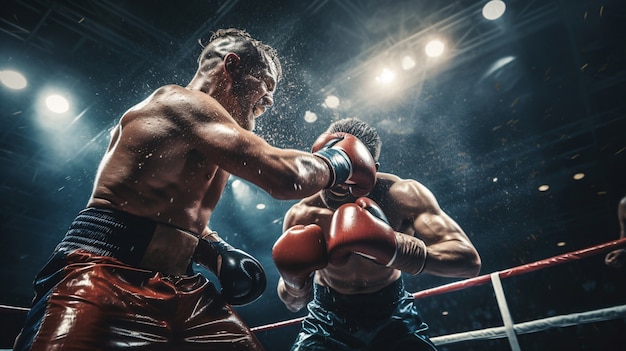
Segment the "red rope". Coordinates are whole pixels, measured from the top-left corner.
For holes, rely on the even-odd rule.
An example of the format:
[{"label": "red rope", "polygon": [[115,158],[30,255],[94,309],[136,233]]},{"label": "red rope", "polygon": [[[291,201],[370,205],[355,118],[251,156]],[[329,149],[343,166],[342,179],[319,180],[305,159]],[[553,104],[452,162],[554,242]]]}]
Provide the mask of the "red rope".
[{"label": "red rope", "polygon": [[[555,265],[557,265],[584,258],[604,252],[607,252],[617,247],[626,245],[626,238],[622,238],[617,240],[557,256],[523,265],[497,272],[501,278],[505,278],[527,273]],[[441,293],[460,290],[468,287],[481,285],[490,281],[490,274],[484,275],[464,280],[417,292],[413,294],[414,298],[421,298]]]},{"label": "red rope", "polygon": [[[501,278],[506,278],[542,269],[550,266],[557,265],[584,258],[604,252],[608,252],[616,247],[626,246],[626,238],[622,238],[617,240],[557,256],[497,272]],[[490,273],[472,278],[413,293],[414,298],[421,298],[447,292],[461,290],[469,287],[478,286],[490,282]],[[252,332],[259,332],[300,323],[305,317],[293,319],[251,328]],[[21,311],[27,312],[30,308],[0,305],[0,312]]]},{"label": "red rope", "polygon": [[[606,252],[621,246],[626,246],[626,238],[624,238],[602,244],[538,261],[497,272],[501,278],[505,278],[527,273],[545,268],[550,266],[557,265]],[[470,287],[482,285],[491,281],[490,274],[486,274],[480,276],[444,285],[414,293],[413,295],[416,299],[448,292],[460,290]],[[250,328],[254,332],[259,332],[300,323],[305,318],[303,317]]]}]

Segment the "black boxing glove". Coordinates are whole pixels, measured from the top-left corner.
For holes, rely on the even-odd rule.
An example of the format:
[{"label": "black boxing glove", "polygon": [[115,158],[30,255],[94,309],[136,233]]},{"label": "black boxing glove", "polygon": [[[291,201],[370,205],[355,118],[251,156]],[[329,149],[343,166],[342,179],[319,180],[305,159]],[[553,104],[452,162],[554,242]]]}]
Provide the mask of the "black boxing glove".
[{"label": "black boxing glove", "polygon": [[253,257],[247,253],[239,249],[233,247],[221,239],[220,241],[210,243],[222,259],[217,274],[222,288],[221,292],[227,302],[233,305],[242,305],[250,303],[257,299],[264,291],[266,287],[266,276],[262,265]]},{"label": "black boxing glove", "polygon": [[204,238],[199,241],[193,260],[212,270],[217,276],[220,282],[222,288],[221,293],[225,300],[232,305],[244,305],[252,302],[259,298],[266,288],[266,277],[265,272],[260,262],[250,255],[242,250],[234,248],[223,240],[211,241]]}]

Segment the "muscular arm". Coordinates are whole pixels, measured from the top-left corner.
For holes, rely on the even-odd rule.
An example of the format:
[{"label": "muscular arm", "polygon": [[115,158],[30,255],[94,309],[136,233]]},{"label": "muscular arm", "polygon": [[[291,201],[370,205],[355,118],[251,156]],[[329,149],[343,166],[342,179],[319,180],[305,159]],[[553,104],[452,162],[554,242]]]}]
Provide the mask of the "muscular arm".
[{"label": "muscular arm", "polygon": [[[310,195],[323,188],[329,183],[331,175],[327,164],[313,154],[296,150],[276,148],[267,143],[264,139],[240,127],[218,103],[200,92],[190,92],[189,101],[182,101],[181,104],[189,103],[188,110],[194,114],[190,124],[197,147],[220,167],[232,174],[247,180],[262,188],[275,198],[282,199],[292,199],[301,198]],[[204,103],[199,105],[198,100]]]},{"label": "muscular arm", "polygon": [[302,200],[291,207],[286,213],[283,220],[283,232],[292,227],[296,225],[300,224],[304,225],[314,223],[314,216],[309,215],[310,210],[311,208],[304,203],[309,200],[308,198]]},{"label": "muscular arm", "polygon": [[332,174],[326,162],[310,153],[274,148],[261,138],[240,127],[219,103],[208,95],[176,86],[166,86],[159,89],[145,100],[128,110],[121,119],[119,125],[113,130],[110,145],[100,164],[89,206],[113,208],[174,225],[195,232],[201,232],[206,225],[227,181],[230,173],[254,183],[278,199],[302,198],[328,185]]},{"label": "muscular arm", "polygon": [[[299,290],[292,287],[287,287],[282,277],[280,277],[277,286],[277,294],[288,310],[296,312],[306,306],[309,301],[313,298],[313,292],[310,284],[306,284],[303,288]],[[285,215],[283,223],[283,232],[296,225],[300,224],[304,225],[313,223],[314,221],[311,207],[304,204],[308,199],[305,199],[291,207]],[[310,282],[312,284],[312,276]]]},{"label": "muscular arm", "polygon": [[294,294],[294,292],[286,288],[284,281],[282,277],[280,277],[278,282],[277,289],[277,293],[280,299],[284,304],[286,308],[292,312],[296,312],[306,306],[308,302],[312,300],[313,296],[313,290],[309,289],[301,294]]},{"label": "muscular arm", "polygon": [[424,271],[434,275],[452,277],[472,277],[478,275],[481,265],[481,261],[478,253],[465,233],[457,223],[441,209],[432,192],[418,182],[410,180],[404,180],[395,184],[391,190],[393,195],[398,199],[404,209],[410,211],[406,214],[412,219],[412,228],[416,236],[424,241],[427,246],[427,256]]}]

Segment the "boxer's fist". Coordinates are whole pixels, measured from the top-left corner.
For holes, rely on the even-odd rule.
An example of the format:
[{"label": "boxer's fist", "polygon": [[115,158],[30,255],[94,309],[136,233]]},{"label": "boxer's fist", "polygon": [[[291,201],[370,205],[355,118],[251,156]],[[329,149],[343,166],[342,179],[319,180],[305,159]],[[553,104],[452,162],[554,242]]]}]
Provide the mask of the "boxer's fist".
[{"label": "boxer's fist", "polygon": [[251,255],[239,249],[233,247],[221,239],[217,241],[211,241],[204,238],[199,241],[194,254],[194,260],[198,263],[208,268],[215,273],[220,282],[222,288],[221,293],[225,300],[232,305],[244,305],[252,302],[258,298],[264,291],[266,287],[266,277],[265,272],[261,264]]},{"label": "boxer's fist", "polygon": [[397,247],[395,231],[389,225],[383,212],[373,200],[364,197],[357,199],[356,203],[350,203],[340,206],[333,215],[327,244],[330,263],[341,265],[346,262],[350,254],[357,254],[370,259],[382,265],[389,265],[393,263],[396,255]]},{"label": "boxer's fist", "polygon": [[366,195],[373,189],[376,179],[376,163],[366,146],[357,138],[350,134],[344,133],[323,133],[315,142],[312,147],[312,152],[317,156],[323,159],[329,166],[333,174],[328,189],[340,184],[348,185],[351,193],[356,196],[362,196]]},{"label": "boxer's fist", "polygon": [[334,264],[341,264],[346,262],[350,254],[357,254],[370,259],[380,264],[414,275],[421,273],[426,265],[427,255],[427,248],[425,243],[417,237],[395,232],[389,224],[383,212],[375,202],[369,198],[361,197],[353,204],[349,203],[339,207],[333,216],[329,233],[328,244],[329,261]]},{"label": "boxer's fist", "polygon": [[311,277],[316,270],[326,267],[328,260],[326,249],[326,242],[322,229],[316,224],[305,225],[296,225],[286,230],[278,239],[275,243],[272,250],[272,256],[275,264],[289,292],[298,295],[297,290],[304,290],[303,293],[309,292],[311,285]]}]

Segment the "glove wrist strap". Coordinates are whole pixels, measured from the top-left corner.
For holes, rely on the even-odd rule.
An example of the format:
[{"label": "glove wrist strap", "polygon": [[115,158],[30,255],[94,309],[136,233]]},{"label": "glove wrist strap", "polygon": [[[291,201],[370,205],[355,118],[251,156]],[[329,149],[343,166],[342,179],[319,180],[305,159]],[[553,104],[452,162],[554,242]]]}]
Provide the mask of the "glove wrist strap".
[{"label": "glove wrist strap", "polygon": [[331,179],[326,188],[331,188],[338,184],[343,184],[350,178],[352,171],[352,167],[349,157],[342,151],[337,149],[327,148],[328,149],[323,149],[316,152],[313,154],[324,160],[330,168],[331,174]]},{"label": "glove wrist strap", "polygon": [[418,238],[404,234],[395,232],[397,245],[397,249],[393,259],[389,262],[388,266],[416,276],[423,271],[426,262],[427,254],[427,248],[425,243]]}]

